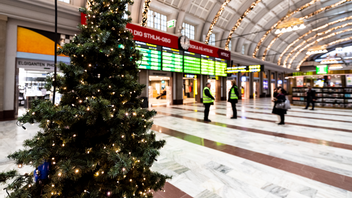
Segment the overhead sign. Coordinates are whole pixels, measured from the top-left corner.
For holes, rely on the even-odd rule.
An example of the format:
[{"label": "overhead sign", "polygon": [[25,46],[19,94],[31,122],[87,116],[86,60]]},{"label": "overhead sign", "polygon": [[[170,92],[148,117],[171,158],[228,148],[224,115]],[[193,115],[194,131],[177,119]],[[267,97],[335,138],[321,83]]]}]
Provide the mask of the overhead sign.
[{"label": "overhead sign", "polygon": [[178,49],[178,37],[176,36],[154,30],[137,25],[131,24],[130,23],[126,25],[126,29],[127,29],[133,34],[134,38],[134,40],[139,41],[145,42],[172,48],[177,49]]},{"label": "overhead sign", "polygon": [[167,21],[167,27],[170,28],[174,28],[176,25],[176,21],[174,18],[173,20]]},{"label": "overhead sign", "polygon": [[198,42],[191,40],[190,43],[190,47],[188,50],[188,51],[193,52],[200,54],[208,55],[209,56],[216,57],[228,60],[232,59],[231,58],[231,52],[211,46]]},{"label": "overhead sign", "polygon": [[323,74],[328,74],[328,68],[329,70],[328,65],[319,65],[317,66],[316,67],[316,74],[320,74],[318,75]]},{"label": "overhead sign", "polygon": [[[53,71],[55,66],[54,62],[48,61],[40,61],[28,59],[17,59],[17,68],[22,68],[34,70],[49,70]],[[67,63],[65,64],[69,64],[71,63]]]},{"label": "overhead sign", "polygon": [[233,66],[227,67],[227,69],[226,73],[246,73],[259,72],[264,71],[264,65],[250,65],[248,66]]}]

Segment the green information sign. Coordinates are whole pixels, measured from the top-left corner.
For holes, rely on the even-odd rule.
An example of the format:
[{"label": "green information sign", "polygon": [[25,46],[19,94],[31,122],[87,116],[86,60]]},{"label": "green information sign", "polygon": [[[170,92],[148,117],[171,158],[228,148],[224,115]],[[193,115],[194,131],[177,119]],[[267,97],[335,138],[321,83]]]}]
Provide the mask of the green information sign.
[{"label": "green information sign", "polygon": [[167,21],[167,26],[168,28],[172,28],[176,26],[176,20],[175,19],[173,20]]},{"label": "green information sign", "polygon": [[316,74],[328,74],[328,65],[319,65],[317,66],[316,67]]},{"label": "green information sign", "polygon": [[215,72],[216,76],[228,77],[227,76],[226,70],[227,68],[227,60],[219,58],[215,58]]},{"label": "green information sign", "polygon": [[163,71],[178,72],[183,72],[183,55],[182,51],[179,50],[166,47],[162,47],[162,69]]},{"label": "green information sign", "polygon": [[194,53],[186,51],[184,51],[184,73],[199,74],[201,74],[201,55],[199,54]]},{"label": "green information sign", "polygon": [[143,55],[142,59],[138,61],[137,60],[138,68],[140,69],[159,70],[161,70],[161,51],[159,46],[147,43],[136,41],[135,40],[136,45],[136,49],[140,51]]},{"label": "green information sign", "polygon": [[204,55],[201,55],[201,74],[206,75],[215,75],[215,63],[214,59],[216,58]]}]

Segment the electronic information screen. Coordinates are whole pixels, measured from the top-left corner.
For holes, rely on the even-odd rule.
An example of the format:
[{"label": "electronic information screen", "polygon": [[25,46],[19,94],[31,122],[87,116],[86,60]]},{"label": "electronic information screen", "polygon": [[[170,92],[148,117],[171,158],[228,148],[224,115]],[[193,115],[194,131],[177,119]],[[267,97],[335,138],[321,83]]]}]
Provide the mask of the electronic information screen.
[{"label": "electronic information screen", "polygon": [[199,74],[201,74],[201,55],[199,54],[194,53],[186,51],[184,51],[184,73]]},{"label": "electronic information screen", "polygon": [[183,54],[181,50],[174,49],[166,47],[162,47],[162,69],[163,71],[178,72],[183,72]]},{"label": "electronic information screen", "polygon": [[140,51],[143,55],[142,59],[138,61],[137,62],[138,68],[141,69],[157,70],[161,70],[161,59],[162,61],[161,52],[161,46],[159,46],[152,44],[136,41],[135,40],[136,48],[136,49]]},{"label": "electronic information screen", "polygon": [[226,73],[246,73],[259,72],[264,71],[264,65],[251,65],[247,66],[233,66],[227,67]]},{"label": "electronic information screen", "polygon": [[215,75],[215,60],[214,62],[215,58],[213,57],[208,56],[204,55],[201,55],[201,74],[208,75]]},{"label": "electronic information screen", "polygon": [[227,77],[226,68],[227,70],[227,65],[228,61],[224,59],[219,58],[215,58],[215,75],[218,76]]}]

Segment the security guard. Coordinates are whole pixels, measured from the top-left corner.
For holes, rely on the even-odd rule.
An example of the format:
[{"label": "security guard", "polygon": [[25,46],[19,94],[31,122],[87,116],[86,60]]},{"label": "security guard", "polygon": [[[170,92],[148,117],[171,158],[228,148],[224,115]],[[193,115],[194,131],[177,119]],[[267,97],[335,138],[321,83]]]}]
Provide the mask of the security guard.
[{"label": "security guard", "polygon": [[211,85],[208,81],[206,84],[206,86],[203,91],[203,103],[205,107],[204,116],[204,121],[210,122],[212,121],[208,119],[209,114],[210,106],[214,104],[213,101],[214,103],[214,98],[211,93],[210,89]]},{"label": "security guard", "polygon": [[238,94],[239,96],[238,88],[236,84],[236,81],[232,81],[232,86],[228,94],[228,102],[230,102],[232,107],[233,115],[231,118],[232,119],[237,119],[237,114],[236,103],[238,103]]}]

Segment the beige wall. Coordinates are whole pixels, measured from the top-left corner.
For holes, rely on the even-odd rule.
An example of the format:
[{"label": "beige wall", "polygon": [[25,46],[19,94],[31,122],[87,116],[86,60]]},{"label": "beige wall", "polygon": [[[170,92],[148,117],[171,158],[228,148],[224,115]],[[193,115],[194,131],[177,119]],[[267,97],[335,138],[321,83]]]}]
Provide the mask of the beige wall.
[{"label": "beige wall", "polygon": [[4,108],[4,84],[5,68],[5,64],[6,40],[7,22],[7,16],[3,15],[0,15],[0,115],[1,113],[0,118],[1,119]]}]

